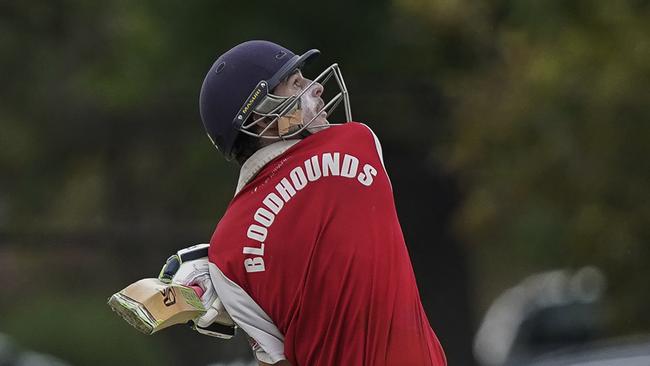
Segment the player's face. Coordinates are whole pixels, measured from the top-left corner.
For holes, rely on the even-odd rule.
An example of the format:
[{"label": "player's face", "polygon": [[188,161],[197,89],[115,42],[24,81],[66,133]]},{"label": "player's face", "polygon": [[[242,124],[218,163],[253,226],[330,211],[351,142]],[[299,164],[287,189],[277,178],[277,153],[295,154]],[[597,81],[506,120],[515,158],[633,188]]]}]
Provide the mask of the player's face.
[{"label": "player's face", "polygon": [[[309,126],[307,130],[313,133],[319,130],[329,124],[326,118],[327,114],[323,111],[314,119],[318,112],[322,110],[324,103],[322,96],[324,88],[320,83],[315,83],[300,98],[302,112],[303,122],[307,123],[313,119],[315,120]],[[308,87],[312,80],[305,78],[299,70],[297,70],[274,89],[273,93],[279,96],[290,96],[297,95],[304,91],[306,87]]]}]

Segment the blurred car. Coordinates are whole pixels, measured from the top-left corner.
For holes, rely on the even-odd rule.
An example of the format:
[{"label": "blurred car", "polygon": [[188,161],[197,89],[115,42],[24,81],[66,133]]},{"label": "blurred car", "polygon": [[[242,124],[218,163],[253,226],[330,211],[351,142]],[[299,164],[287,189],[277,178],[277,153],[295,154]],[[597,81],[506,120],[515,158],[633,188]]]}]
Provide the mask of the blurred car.
[{"label": "blurred car", "polygon": [[519,365],[536,366],[646,366],[650,365],[650,337],[636,339],[622,339],[592,344],[586,346],[571,348],[549,354],[535,360],[525,361]]},{"label": "blurred car", "polygon": [[536,274],[525,279],[515,286],[503,292],[491,305],[485,315],[474,339],[474,354],[478,364],[485,366],[650,366],[650,336],[609,340],[603,340],[605,318],[601,300],[605,291],[606,279],[601,271],[594,267],[584,267],[576,271],[558,270]]}]

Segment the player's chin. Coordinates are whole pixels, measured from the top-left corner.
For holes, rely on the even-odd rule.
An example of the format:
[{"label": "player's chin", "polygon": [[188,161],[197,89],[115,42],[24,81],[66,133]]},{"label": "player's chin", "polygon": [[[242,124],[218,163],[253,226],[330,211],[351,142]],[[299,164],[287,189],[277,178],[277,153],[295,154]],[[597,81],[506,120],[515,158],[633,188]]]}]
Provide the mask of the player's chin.
[{"label": "player's chin", "polygon": [[323,113],[323,114],[312,121],[307,128],[308,132],[314,133],[318,132],[329,127],[330,124],[326,117],[327,117],[327,113]]},{"label": "player's chin", "polygon": [[327,118],[327,113],[323,112],[316,120],[317,124],[320,125],[328,126],[330,124]]}]

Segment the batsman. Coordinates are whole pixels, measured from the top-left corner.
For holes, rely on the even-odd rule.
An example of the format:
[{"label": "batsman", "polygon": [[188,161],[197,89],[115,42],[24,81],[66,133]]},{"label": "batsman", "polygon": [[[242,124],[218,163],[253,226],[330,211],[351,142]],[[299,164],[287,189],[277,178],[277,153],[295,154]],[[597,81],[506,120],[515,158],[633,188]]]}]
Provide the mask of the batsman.
[{"label": "batsman", "polygon": [[[259,365],[323,366],[327,365],[370,366],[446,365],[444,352],[429,323],[421,302],[412,267],[396,212],[391,183],[385,169],[379,140],[368,126],[352,121],[349,96],[340,68],[334,63],[312,80],[303,75],[303,70],[320,52],[314,49],[299,55],[277,44],[266,41],[249,41],[238,45],[219,56],[207,73],[200,91],[200,115],[210,140],[227,160],[234,160],[241,168],[234,196],[225,213],[218,223],[209,243],[182,249],[167,261],[156,283],[165,287],[143,295],[138,290],[151,284],[140,281],[112,297],[110,305],[135,326],[149,333],[168,325],[189,320],[198,333],[223,338],[232,338],[236,327],[246,332]],[[178,307],[170,314],[144,301],[142,296],[156,296]],[[332,111],[341,105],[345,120],[334,124]]]}]

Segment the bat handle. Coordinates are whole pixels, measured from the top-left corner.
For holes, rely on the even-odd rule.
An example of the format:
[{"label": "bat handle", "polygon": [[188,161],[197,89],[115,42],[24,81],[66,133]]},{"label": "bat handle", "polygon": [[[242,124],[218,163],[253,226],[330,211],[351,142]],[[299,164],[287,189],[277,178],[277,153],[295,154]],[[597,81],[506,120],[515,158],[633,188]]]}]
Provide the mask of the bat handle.
[{"label": "bat handle", "polygon": [[204,291],[200,286],[196,285],[191,285],[190,287],[193,289],[198,297],[201,298],[204,293]]}]

